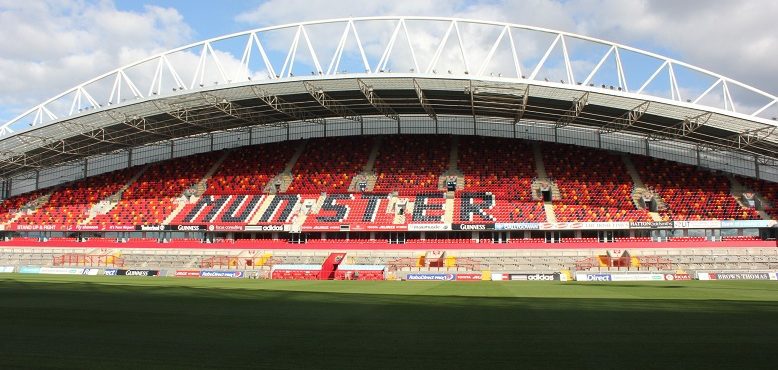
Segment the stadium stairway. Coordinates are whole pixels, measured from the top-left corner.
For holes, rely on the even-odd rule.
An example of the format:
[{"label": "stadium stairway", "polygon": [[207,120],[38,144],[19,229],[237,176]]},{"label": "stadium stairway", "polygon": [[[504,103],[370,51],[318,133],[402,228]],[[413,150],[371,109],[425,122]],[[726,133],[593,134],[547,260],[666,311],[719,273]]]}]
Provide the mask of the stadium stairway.
[{"label": "stadium stairway", "polygon": [[118,191],[95,205],[90,209],[88,217],[80,222],[81,225],[88,225],[97,215],[104,215],[111,211],[118,203],[125,191],[143,175],[150,165],[147,164],[140,168],[137,173],[130,178]]},{"label": "stadium stairway", "polygon": [[304,152],[308,141],[303,139],[298,145],[295,152],[286,164],[284,170],[270,181],[268,183],[265,188],[265,193],[269,193],[276,194],[275,184],[279,184],[279,192],[286,192],[294,178],[292,171],[295,165]]},{"label": "stadium stairway", "polygon": [[171,223],[186,206],[187,204],[196,203],[207,189],[207,182],[219,168],[231,152],[226,150],[223,155],[218,160],[214,162],[210,169],[206,173],[198,182],[189,189],[185,190],[181,196],[177,206],[162,222],[163,225],[167,225]]},{"label": "stadium stairway", "polygon": [[48,202],[55,190],[56,189],[52,189],[51,191],[36,198],[30,201],[23,206],[22,206],[20,210],[15,213],[7,222],[2,224],[4,226],[10,225],[26,214],[31,214],[36,212],[44,205]]},{"label": "stadium stairway", "polygon": [[[641,205],[640,201],[643,194],[650,193],[654,198],[657,204],[657,210],[666,210],[667,206],[663,199],[657,194],[646,187],[641,178],[631,159],[628,155],[624,154],[622,157],[623,162],[634,184],[632,195],[633,202],[638,209],[645,209]],[[662,221],[661,215],[657,212],[648,212],[653,221]]]},{"label": "stadium stairway", "polygon": [[[543,160],[541,148],[537,142],[532,142],[532,148],[535,164],[537,179],[532,182],[532,193],[533,199],[541,200],[540,193],[541,184],[545,182],[551,185],[552,200],[561,200],[561,194],[557,185],[552,181],[548,177]],[[556,223],[557,221],[556,215],[552,201],[544,201],[543,206],[545,213],[547,222],[552,223]]]},{"label": "stadium stairway", "polygon": [[366,191],[373,191],[377,180],[377,175],[374,169],[375,163],[380,151],[381,144],[383,140],[383,136],[375,136],[373,144],[368,159],[362,170],[358,175],[354,176],[348,190],[351,192],[359,192],[359,182],[366,182]]},{"label": "stadium stairway", "polygon": [[756,205],[755,209],[762,220],[770,220],[771,216],[765,212],[764,204],[769,204],[760,194],[747,187],[741,183],[731,174],[727,174],[726,176],[730,182],[731,186],[731,193],[733,197],[742,208],[751,208],[743,198],[743,193],[753,193],[756,201]]},{"label": "stadium stairway", "polygon": [[445,191],[447,190],[447,181],[451,178],[456,178],[456,190],[463,190],[465,187],[465,177],[462,171],[458,169],[459,145],[459,136],[451,136],[451,143],[449,155],[448,169],[439,177],[438,184],[438,190]]}]

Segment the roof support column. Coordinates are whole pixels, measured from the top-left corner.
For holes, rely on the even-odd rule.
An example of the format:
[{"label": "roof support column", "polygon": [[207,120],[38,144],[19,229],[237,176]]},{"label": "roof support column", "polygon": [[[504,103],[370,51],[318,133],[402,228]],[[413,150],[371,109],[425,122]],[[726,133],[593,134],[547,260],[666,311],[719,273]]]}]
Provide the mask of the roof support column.
[{"label": "roof support column", "polygon": [[88,175],[88,158],[85,158],[83,162],[83,178],[86,178]]},{"label": "roof support column", "polygon": [[37,190],[39,189],[40,175],[40,170],[35,170],[35,190]]},{"label": "roof support column", "polygon": [[760,178],[760,164],[758,158],[758,156],[754,156],[754,160],[755,178],[759,180]]},{"label": "roof support column", "polygon": [[696,163],[698,167],[701,166],[701,161],[700,146],[698,145],[695,146],[696,156]]},{"label": "roof support column", "polygon": [[132,167],[133,163],[133,148],[131,148],[127,150],[127,168]]}]

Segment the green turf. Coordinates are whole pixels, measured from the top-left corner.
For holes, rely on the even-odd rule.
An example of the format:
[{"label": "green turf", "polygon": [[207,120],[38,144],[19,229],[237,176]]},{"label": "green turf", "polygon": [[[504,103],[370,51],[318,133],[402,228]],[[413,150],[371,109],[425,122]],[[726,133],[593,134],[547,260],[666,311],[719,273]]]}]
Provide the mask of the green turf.
[{"label": "green turf", "polygon": [[232,367],[365,369],[374,368],[476,368],[480,369],[589,368],[604,369],[775,368],[778,356],[774,346],[778,341],[778,282],[663,282],[641,283],[475,282],[301,282],[245,280],[198,280],[133,277],[66,277],[0,274],[0,368],[228,368]]}]

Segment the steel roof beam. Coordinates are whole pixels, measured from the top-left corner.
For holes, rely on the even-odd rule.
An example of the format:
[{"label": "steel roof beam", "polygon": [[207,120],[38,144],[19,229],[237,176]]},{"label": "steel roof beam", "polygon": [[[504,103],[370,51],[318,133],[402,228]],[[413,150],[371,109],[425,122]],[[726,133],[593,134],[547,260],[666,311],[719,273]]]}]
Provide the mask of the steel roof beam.
[{"label": "steel roof beam", "polygon": [[732,149],[743,150],[762,142],[773,135],[778,127],[772,126],[774,127],[766,127],[748,130],[742,132],[725,138],[711,140],[710,142],[701,144],[702,149],[707,150],[719,150],[723,149],[732,150]]},{"label": "steel roof beam", "polygon": [[584,94],[572,102],[571,108],[564,113],[554,125],[558,128],[567,126],[573,123],[580,115],[587,104],[589,92],[585,92]]},{"label": "steel roof beam", "polygon": [[225,98],[206,92],[201,92],[200,94],[206,101],[209,104],[226,115],[243,122],[250,126],[253,126],[268,123],[262,115],[238,104],[228,100]]},{"label": "steel roof beam", "polygon": [[125,125],[134,129],[140,132],[147,133],[167,139],[173,139],[175,136],[169,133],[164,133],[157,129],[151,127],[147,127],[147,122],[145,117],[133,116],[132,117],[118,111],[113,111],[109,110],[104,112],[109,117],[119,124]]},{"label": "steel roof beam", "polygon": [[437,116],[431,104],[427,100],[424,94],[423,90],[415,78],[412,80],[414,87],[415,91],[420,104],[426,113],[431,119],[437,123]]},{"label": "steel roof beam", "polygon": [[399,121],[399,115],[380,97],[375,93],[372,86],[366,84],[363,80],[358,78],[357,80],[360,90],[371,105],[383,115],[387,117],[396,121]]},{"label": "steel roof beam", "polygon": [[524,114],[526,113],[528,100],[529,96],[529,92],[530,86],[526,85],[519,108],[517,109],[517,113],[515,117],[514,118],[514,122],[512,123],[516,124],[522,119]]},{"label": "steel roof beam", "polygon": [[348,120],[351,120],[359,123],[363,123],[363,117],[354,112],[346,106],[341,104],[334,99],[321,88],[307,81],[303,81],[303,85],[310,95],[323,107],[331,112]]},{"label": "steel roof beam", "polygon": [[641,117],[645,114],[651,102],[645,101],[631,110],[616,118],[612,121],[602,126],[599,130],[600,133],[610,133],[619,132],[629,128],[639,121]]},{"label": "steel roof beam", "polygon": [[649,134],[647,139],[651,141],[657,141],[684,138],[696,131],[698,129],[706,124],[712,115],[711,111],[695,116],[686,118],[675,125],[666,129]]},{"label": "steel roof beam", "polygon": [[285,115],[296,121],[302,121],[320,124],[324,124],[325,120],[314,115],[297,106],[296,104],[289,102],[278,96],[270,93],[266,90],[252,84],[250,87],[255,96],[275,111]]}]

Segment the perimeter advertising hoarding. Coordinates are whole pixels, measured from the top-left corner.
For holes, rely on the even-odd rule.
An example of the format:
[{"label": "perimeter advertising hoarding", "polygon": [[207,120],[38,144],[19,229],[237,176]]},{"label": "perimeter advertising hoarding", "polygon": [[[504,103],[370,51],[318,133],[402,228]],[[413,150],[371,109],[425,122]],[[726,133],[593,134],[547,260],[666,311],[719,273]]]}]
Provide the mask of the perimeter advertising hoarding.
[{"label": "perimeter advertising hoarding", "polygon": [[665,274],[663,278],[667,281],[688,281],[692,280],[692,276],[689,274]]},{"label": "perimeter advertising hoarding", "polygon": [[498,223],[494,225],[496,230],[536,230],[540,229],[540,223]]},{"label": "perimeter advertising hoarding", "polygon": [[[451,227],[452,230],[473,231],[477,231],[494,230],[496,225],[491,223],[487,224],[466,224],[460,223],[458,224],[452,224]],[[410,231],[410,226],[409,229]]]},{"label": "perimeter advertising hoarding", "polygon": [[665,275],[657,273],[638,273],[634,274],[624,273],[576,273],[576,280],[581,281],[611,281],[615,282],[626,281],[665,281]]},{"label": "perimeter advertising hoarding", "polygon": [[245,232],[246,231],[285,231],[288,229],[282,224],[272,224],[270,225],[248,225],[244,227]]},{"label": "perimeter advertising hoarding", "polygon": [[673,221],[673,227],[677,229],[701,228],[708,229],[716,229],[721,228],[721,221],[715,220],[709,220],[705,221]]},{"label": "perimeter advertising hoarding", "polygon": [[415,273],[406,275],[406,280],[411,281],[453,281],[457,278],[455,274],[447,274],[425,273]]},{"label": "perimeter advertising hoarding", "polygon": [[639,221],[637,222],[629,222],[629,229],[648,229],[669,228],[673,227],[673,221],[655,221],[647,222]]},{"label": "perimeter advertising hoarding", "polygon": [[557,281],[561,280],[560,273],[536,273],[532,274],[508,274],[509,276],[508,280],[515,281],[552,281],[556,280]]},{"label": "perimeter advertising hoarding", "polygon": [[767,228],[776,226],[777,222],[774,220],[721,220],[721,228]]},{"label": "perimeter advertising hoarding", "polygon": [[611,274],[603,273],[582,273],[580,272],[575,275],[577,281],[612,281],[612,277]]},{"label": "perimeter advertising hoarding", "polygon": [[14,271],[14,267],[12,266],[0,266],[0,273],[11,273]]},{"label": "perimeter advertising hoarding", "polygon": [[157,276],[161,275],[159,270],[152,270],[130,269],[107,269],[104,271],[105,275],[114,276]]},{"label": "perimeter advertising hoarding", "polygon": [[719,280],[770,280],[770,274],[766,272],[726,272],[724,273],[711,273],[712,279]]},{"label": "perimeter advertising hoarding", "polygon": [[200,272],[200,278],[242,278],[245,274],[241,271],[228,271],[208,270],[204,270]]},{"label": "perimeter advertising hoarding", "polygon": [[435,231],[458,230],[464,230],[455,227],[460,225],[442,224],[416,224],[412,223],[407,225],[407,231]]},{"label": "perimeter advertising hoarding", "polygon": [[462,273],[460,274],[456,274],[455,276],[455,280],[458,281],[481,281],[483,278],[483,274],[479,273]]},{"label": "perimeter advertising hoarding", "polygon": [[198,270],[176,270],[175,275],[173,276],[177,277],[198,278],[200,277],[200,271]]}]

